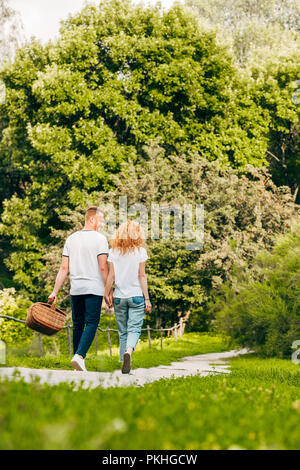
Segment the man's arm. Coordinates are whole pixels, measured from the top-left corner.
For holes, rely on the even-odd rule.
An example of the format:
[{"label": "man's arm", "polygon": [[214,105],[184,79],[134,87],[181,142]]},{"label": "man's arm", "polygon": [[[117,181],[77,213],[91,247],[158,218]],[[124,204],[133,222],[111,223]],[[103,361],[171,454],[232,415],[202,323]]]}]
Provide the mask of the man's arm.
[{"label": "man's arm", "polygon": [[108,267],[107,256],[106,254],[102,254],[98,256],[98,262],[101,275],[104,285],[105,285],[107,279],[108,273]]},{"label": "man's arm", "polygon": [[[98,258],[99,267],[104,285],[105,286],[106,286],[108,277],[109,275],[109,269],[107,259],[107,255],[103,254],[104,255],[99,255]],[[105,301],[108,307],[111,308],[112,306],[112,302],[113,292],[111,287],[109,294],[105,297]]]},{"label": "man's arm", "polygon": [[69,258],[65,256],[63,256],[60,268],[56,278],[55,285],[53,291],[49,296],[48,299],[49,302],[55,302],[56,304],[58,293],[64,282],[69,272]]}]

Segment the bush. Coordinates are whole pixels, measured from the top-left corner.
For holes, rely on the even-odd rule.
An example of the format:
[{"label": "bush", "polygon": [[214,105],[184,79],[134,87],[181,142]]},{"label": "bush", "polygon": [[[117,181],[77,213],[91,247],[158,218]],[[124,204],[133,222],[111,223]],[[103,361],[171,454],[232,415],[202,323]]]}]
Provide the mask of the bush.
[{"label": "bush", "polygon": [[[0,291],[0,313],[18,319],[25,320],[27,315],[27,311],[31,303],[30,301],[19,294],[17,294],[14,288],[7,288]],[[6,319],[0,318],[0,339],[8,343],[29,339],[32,335],[30,330],[24,326],[24,324],[12,321],[7,321]]]},{"label": "bush", "polygon": [[246,275],[237,270],[234,285],[225,284],[214,301],[210,303],[210,314],[216,314],[216,328],[244,346],[249,347],[266,356],[273,356],[286,357],[291,355],[293,341],[300,338],[300,224],[285,235],[277,236],[276,243],[271,252],[264,250],[256,256],[251,274]]}]

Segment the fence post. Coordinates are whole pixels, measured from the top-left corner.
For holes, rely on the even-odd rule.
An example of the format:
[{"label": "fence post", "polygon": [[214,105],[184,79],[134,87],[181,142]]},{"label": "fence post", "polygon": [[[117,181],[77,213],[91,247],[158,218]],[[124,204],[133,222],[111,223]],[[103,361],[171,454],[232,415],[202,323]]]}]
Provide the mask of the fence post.
[{"label": "fence post", "polygon": [[6,346],[5,342],[0,340],[0,364],[6,364]]},{"label": "fence post", "polygon": [[151,338],[150,327],[151,326],[147,325],[148,343],[149,341],[149,349],[151,349]]},{"label": "fence post", "polygon": [[112,350],[111,341],[109,329],[108,324],[106,328],[107,332],[108,340],[110,352],[110,356],[112,357]]},{"label": "fence post", "polygon": [[38,333],[39,343],[39,352],[41,358],[42,356],[42,334],[40,333]]},{"label": "fence post", "polygon": [[175,343],[177,343],[177,323],[175,323],[174,328],[174,335]]},{"label": "fence post", "polygon": [[68,352],[70,358],[72,354],[71,343],[71,329],[69,324],[67,325],[68,341]]},{"label": "fence post", "polygon": [[98,326],[96,331],[95,338],[95,353],[97,356],[98,344]]},{"label": "fence post", "polygon": [[180,318],[180,338],[182,338],[183,332],[183,318]]},{"label": "fence post", "polygon": [[163,331],[162,326],[160,330],[162,331],[160,331],[161,339],[161,350],[163,350]]}]

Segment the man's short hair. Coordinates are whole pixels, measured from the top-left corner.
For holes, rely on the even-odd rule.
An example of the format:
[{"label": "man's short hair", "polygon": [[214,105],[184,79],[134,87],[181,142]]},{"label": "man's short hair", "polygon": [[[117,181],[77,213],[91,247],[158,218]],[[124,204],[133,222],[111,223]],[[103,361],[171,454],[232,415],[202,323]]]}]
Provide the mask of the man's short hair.
[{"label": "man's short hair", "polygon": [[85,220],[88,221],[91,217],[96,216],[98,216],[105,213],[103,211],[100,207],[94,206],[90,206],[86,211],[85,216]]}]

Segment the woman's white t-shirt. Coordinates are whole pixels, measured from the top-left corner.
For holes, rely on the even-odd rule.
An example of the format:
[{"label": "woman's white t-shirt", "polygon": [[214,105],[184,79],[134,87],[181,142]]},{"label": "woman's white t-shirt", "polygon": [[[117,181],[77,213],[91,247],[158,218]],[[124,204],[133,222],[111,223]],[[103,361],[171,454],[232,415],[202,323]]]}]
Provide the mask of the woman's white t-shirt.
[{"label": "woman's white t-shirt", "polygon": [[110,249],[109,251],[108,262],[113,263],[115,275],[115,290],[113,296],[119,298],[128,298],[143,295],[138,275],[139,271],[139,264],[146,261],[148,258],[147,252],[145,248],[141,247],[122,255],[118,249]]}]

